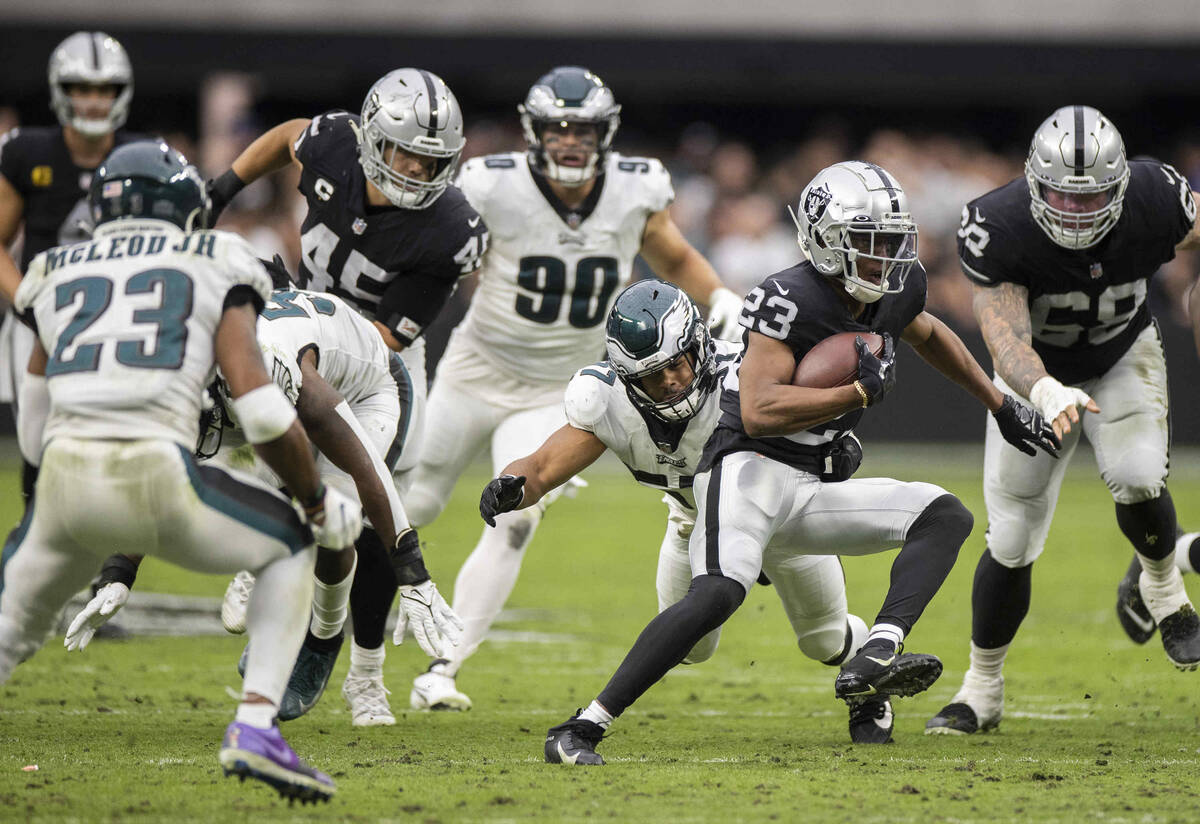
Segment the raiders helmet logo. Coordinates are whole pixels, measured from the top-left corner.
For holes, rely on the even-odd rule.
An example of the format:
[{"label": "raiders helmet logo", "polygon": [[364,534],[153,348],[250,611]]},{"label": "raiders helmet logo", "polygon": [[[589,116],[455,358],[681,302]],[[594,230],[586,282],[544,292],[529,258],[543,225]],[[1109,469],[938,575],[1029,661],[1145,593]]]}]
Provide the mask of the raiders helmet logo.
[{"label": "raiders helmet logo", "polygon": [[821,185],[808,191],[805,196],[803,207],[806,217],[810,223],[817,223],[825,212],[828,205],[832,198],[832,194],[825,186]]}]

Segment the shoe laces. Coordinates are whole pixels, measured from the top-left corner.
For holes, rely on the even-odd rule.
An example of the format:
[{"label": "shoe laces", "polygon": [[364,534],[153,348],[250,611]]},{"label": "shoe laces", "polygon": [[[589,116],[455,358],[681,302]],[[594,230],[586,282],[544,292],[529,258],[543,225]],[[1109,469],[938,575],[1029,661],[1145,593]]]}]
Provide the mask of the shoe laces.
[{"label": "shoe laces", "polygon": [[382,676],[368,677],[351,676],[347,678],[344,687],[345,695],[350,702],[355,715],[369,714],[374,715],[390,715],[391,711],[387,696],[391,694],[384,684]]},{"label": "shoe laces", "polygon": [[850,723],[856,723],[871,720],[882,720],[886,715],[888,707],[888,700],[873,700],[869,699],[850,706]]},{"label": "shoe laces", "polygon": [[230,591],[236,599],[243,602],[248,601],[255,579],[253,575],[246,571],[239,571],[229,586]]}]

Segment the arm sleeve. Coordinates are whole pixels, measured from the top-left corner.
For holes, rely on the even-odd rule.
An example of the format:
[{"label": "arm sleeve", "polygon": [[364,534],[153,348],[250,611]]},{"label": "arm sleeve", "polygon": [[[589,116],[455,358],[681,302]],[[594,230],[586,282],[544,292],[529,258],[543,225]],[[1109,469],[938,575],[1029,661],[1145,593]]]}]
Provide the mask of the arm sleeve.
[{"label": "arm sleeve", "polygon": [[428,267],[407,272],[395,278],[388,286],[381,297],[376,312],[376,319],[388,328],[399,341],[408,345],[417,339],[437,316],[457,286],[457,267],[447,273],[444,267]]}]

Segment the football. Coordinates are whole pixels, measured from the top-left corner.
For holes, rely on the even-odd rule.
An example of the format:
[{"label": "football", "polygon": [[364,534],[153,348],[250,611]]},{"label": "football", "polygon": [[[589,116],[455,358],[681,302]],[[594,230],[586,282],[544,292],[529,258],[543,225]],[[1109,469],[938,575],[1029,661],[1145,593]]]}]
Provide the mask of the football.
[{"label": "football", "polygon": [[849,385],[858,377],[858,355],[855,345],[855,338],[861,336],[867,344],[871,352],[877,356],[883,351],[884,341],[881,335],[869,332],[844,332],[827,337],[811,349],[797,364],[792,381],[792,385],[814,388],[828,388]]}]

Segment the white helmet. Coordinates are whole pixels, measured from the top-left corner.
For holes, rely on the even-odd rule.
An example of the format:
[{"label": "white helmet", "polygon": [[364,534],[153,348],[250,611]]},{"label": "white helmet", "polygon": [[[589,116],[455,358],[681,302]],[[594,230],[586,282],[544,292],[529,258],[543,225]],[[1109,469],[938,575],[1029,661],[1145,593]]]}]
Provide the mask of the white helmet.
[{"label": "white helmet", "polygon": [[[61,42],[52,53],[49,61],[48,72],[52,108],[62,126],[68,126],[88,137],[99,137],[112,132],[121,127],[126,121],[133,93],[133,79],[130,61],[124,49],[117,40],[102,32],[89,32],[81,31],[71,35]],[[92,119],[76,115],[66,87],[75,84],[98,85],[116,85],[118,92],[105,117]]]},{"label": "white helmet", "polygon": [[[456,98],[442,79],[428,71],[412,68],[402,68],[388,73],[373,85],[366,96],[361,115],[360,160],[365,176],[396,206],[407,209],[424,209],[433,204],[453,180],[465,142],[462,113]],[[437,159],[437,166],[430,180],[424,181],[404,176],[391,167],[397,150]]]},{"label": "white helmet", "polygon": [[[901,292],[909,272],[917,261],[917,228],[910,216],[905,192],[892,176],[875,164],[859,161],[846,161],[830,166],[817,174],[801,194],[799,213],[791,212],[798,231],[798,242],[817,270],[827,276],[841,278],[846,291],[855,299],[865,303],[875,302],[885,295]],[[859,274],[859,260],[879,261],[882,269],[879,283]]]},{"label": "white helmet", "polygon": [[[532,167],[546,177],[568,187],[579,187],[594,178],[603,165],[620,121],[619,115],[621,108],[616,102],[612,90],[596,75],[585,68],[576,66],[561,66],[553,69],[535,82],[528,92],[524,103],[518,106]],[[550,123],[583,123],[596,125],[598,142],[597,149],[582,167],[563,166],[556,163],[545,149],[542,140],[542,132]]]},{"label": "white helmet", "polygon": [[[1115,226],[1122,212],[1123,199],[1130,175],[1122,138],[1111,122],[1095,108],[1078,105],[1059,108],[1035,132],[1025,167],[1025,173],[1031,196],[1031,210],[1034,220],[1055,243],[1069,249],[1083,249],[1095,245]],[[1051,206],[1044,197],[1048,189],[1064,195],[1107,195],[1101,208],[1086,212],[1068,211]]]}]

